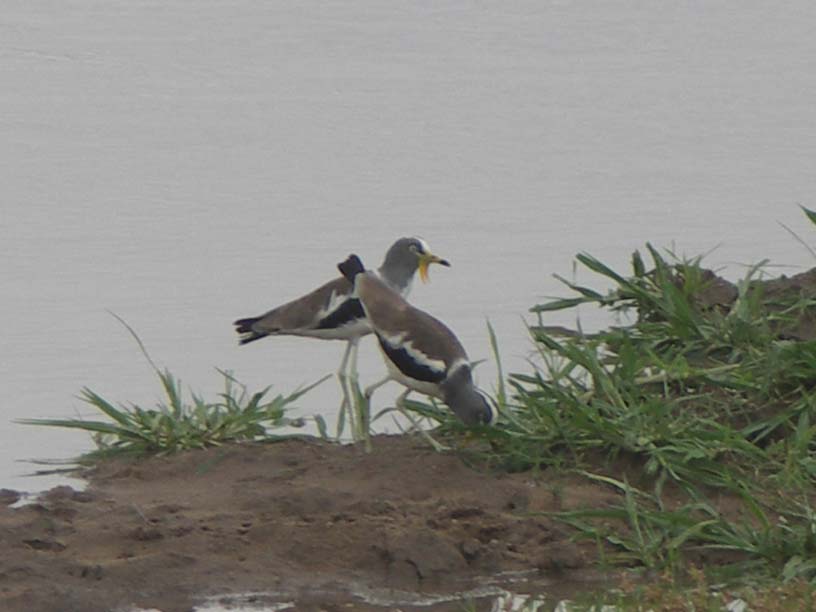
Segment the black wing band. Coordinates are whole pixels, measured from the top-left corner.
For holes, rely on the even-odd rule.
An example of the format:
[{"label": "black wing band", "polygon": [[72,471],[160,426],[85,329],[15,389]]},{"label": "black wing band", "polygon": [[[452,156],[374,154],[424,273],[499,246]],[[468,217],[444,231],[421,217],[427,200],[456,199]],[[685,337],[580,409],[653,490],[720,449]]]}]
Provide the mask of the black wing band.
[{"label": "black wing band", "polygon": [[349,299],[344,302],[336,309],[330,313],[319,322],[316,329],[335,329],[359,319],[365,318],[364,312],[361,304],[358,299]]},{"label": "black wing band", "polygon": [[377,335],[380,345],[387,356],[402,373],[408,377],[420,381],[434,383],[438,383],[445,379],[445,370],[436,369],[425,364],[418,363],[406,349],[393,347],[378,334]]}]

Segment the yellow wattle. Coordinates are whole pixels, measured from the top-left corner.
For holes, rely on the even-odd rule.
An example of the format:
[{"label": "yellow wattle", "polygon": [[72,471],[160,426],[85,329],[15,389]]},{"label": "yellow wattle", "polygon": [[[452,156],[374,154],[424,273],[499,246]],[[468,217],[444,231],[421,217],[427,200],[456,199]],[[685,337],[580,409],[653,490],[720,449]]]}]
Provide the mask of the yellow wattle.
[{"label": "yellow wattle", "polygon": [[420,277],[423,282],[428,282],[429,278],[428,269],[430,263],[428,259],[423,259],[419,264],[418,268]]}]

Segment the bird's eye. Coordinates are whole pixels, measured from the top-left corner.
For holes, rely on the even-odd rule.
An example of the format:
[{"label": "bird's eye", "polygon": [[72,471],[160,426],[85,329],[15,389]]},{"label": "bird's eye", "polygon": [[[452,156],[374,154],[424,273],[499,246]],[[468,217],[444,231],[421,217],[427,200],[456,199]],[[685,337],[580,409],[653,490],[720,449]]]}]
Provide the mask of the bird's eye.
[{"label": "bird's eye", "polygon": [[411,246],[410,244],[409,250],[413,253],[417,253],[418,251],[418,250],[417,246],[412,244]]}]

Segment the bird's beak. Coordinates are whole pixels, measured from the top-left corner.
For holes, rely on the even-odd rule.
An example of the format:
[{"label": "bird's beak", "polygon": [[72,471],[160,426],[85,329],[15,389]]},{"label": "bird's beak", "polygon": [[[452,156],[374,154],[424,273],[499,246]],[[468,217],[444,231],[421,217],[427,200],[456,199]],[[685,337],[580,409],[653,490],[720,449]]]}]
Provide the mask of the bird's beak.
[{"label": "bird's beak", "polygon": [[419,264],[418,268],[420,277],[423,282],[428,282],[429,278],[428,271],[430,264],[435,263],[448,267],[450,267],[450,262],[431,253],[424,253],[419,256]]}]

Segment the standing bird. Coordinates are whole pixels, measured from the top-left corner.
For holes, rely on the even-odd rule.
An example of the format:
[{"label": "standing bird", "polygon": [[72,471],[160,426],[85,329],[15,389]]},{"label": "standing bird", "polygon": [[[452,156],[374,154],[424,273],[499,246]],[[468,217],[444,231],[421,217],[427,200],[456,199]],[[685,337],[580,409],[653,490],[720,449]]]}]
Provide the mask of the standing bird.
[{"label": "standing bird", "polygon": [[368,399],[375,389],[391,380],[396,380],[408,388],[398,399],[398,405],[414,390],[444,401],[463,422],[469,425],[492,424],[497,418],[497,411],[473,383],[471,366],[463,347],[451,330],[440,321],[427,313],[414,307],[382,281],[379,274],[365,271],[361,260],[355,255],[351,255],[338,266],[344,277],[354,284],[354,289],[380,345],[388,371],[388,377],[366,389],[365,394]]},{"label": "standing bird", "polygon": [[[348,399],[346,385],[349,374],[356,375],[356,354],[359,338],[372,332],[359,301],[353,295],[353,284],[343,277],[338,277],[299,298],[277,307],[260,316],[240,319],[234,322],[241,346],[267,336],[282,335],[291,335],[325,339],[346,340],[347,344],[338,373],[343,389],[345,403]],[[396,293],[403,296],[407,296],[417,269],[423,282],[428,281],[428,267],[433,263],[450,266],[449,262],[433,254],[425,241],[419,238],[400,238],[387,251],[383,263],[375,274]]]}]

